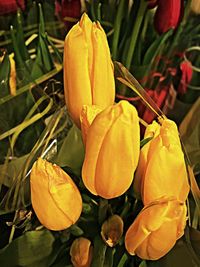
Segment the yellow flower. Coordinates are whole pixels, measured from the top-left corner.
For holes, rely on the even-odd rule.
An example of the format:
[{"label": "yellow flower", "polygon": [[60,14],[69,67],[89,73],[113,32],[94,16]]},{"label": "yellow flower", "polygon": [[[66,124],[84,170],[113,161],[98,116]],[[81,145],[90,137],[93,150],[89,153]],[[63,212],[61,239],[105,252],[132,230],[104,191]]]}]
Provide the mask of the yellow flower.
[{"label": "yellow flower", "polygon": [[186,168],[185,164],[184,155],[182,151],[177,127],[173,121],[167,119],[163,119],[161,127],[157,126],[157,131],[154,138],[142,148],[140,158],[136,175],[139,186],[137,184],[136,191],[140,189],[142,198],[144,205],[146,205],[159,198],[165,196],[175,196],[179,200],[183,202],[185,201],[189,192],[189,187]]},{"label": "yellow flower", "polygon": [[63,171],[60,167],[40,158],[34,163],[31,173],[30,181],[31,189],[31,199],[33,208],[40,222],[47,228],[51,230],[60,230],[68,228],[78,220],[82,210],[82,199],[80,193],[78,189],[68,174]]},{"label": "yellow flower", "polygon": [[75,239],[72,244],[70,250],[71,261],[72,261],[74,267],[88,267],[91,265],[93,248],[91,245],[91,241],[86,238],[82,237]]},{"label": "yellow flower", "polygon": [[80,129],[80,115],[83,105],[97,105],[103,109],[114,103],[115,92],[115,88],[113,68],[106,36],[104,31],[98,22],[92,23],[86,14],[83,15],[81,19],[69,32],[66,37],[64,47],[64,87],[66,104],[70,114],[76,124]]},{"label": "yellow flower", "polygon": [[178,239],[184,234],[184,230],[186,223],[186,214],[187,210],[185,204],[175,199],[171,198],[172,199],[161,199],[145,207],[139,214],[133,223],[129,228],[125,236],[125,245],[128,252],[132,255],[138,255],[140,258],[150,260],[156,260],[160,258],[170,251],[175,244],[177,239]]},{"label": "yellow flower", "polygon": [[[147,156],[150,145],[151,142],[149,140],[142,148],[140,152],[138,167],[137,168],[135,174],[133,186],[134,186],[134,192],[137,198],[141,198],[141,190],[143,187],[143,179],[140,177],[143,177],[144,173],[144,169],[148,162]],[[160,125],[155,121],[153,121],[153,123],[147,126],[144,137],[144,139],[151,138],[155,138],[160,132]]]},{"label": "yellow flower", "polygon": [[133,180],[133,175],[137,165],[138,164],[140,140],[139,131],[139,121],[136,109],[126,101],[120,101],[118,104],[111,106],[104,110],[96,116],[88,131],[85,157],[82,170],[82,176],[84,184],[91,193],[102,197],[108,199],[120,196],[129,188]]}]

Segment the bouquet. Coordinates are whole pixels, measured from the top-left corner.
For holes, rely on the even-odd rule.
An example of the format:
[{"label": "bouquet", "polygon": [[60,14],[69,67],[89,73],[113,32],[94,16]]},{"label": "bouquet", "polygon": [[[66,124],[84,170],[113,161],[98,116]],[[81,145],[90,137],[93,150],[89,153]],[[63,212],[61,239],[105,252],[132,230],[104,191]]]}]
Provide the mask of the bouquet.
[{"label": "bouquet", "polygon": [[[191,7],[196,11],[194,1],[168,1],[164,9],[162,1],[143,1],[88,1],[74,2],[81,12],[73,18],[62,10],[66,1],[58,1],[54,4],[46,3],[47,7],[55,8],[59,21],[54,18],[54,22],[45,22],[42,6],[32,5],[26,7],[27,17],[17,10],[16,25],[6,32],[8,38],[2,37],[3,46],[0,69],[1,84],[0,157],[0,185],[0,225],[0,261],[2,266],[41,266],[114,267],[131,266],[135,267],[154,266],[196,266],[200,265],[199,252],[199,223],[200,193],[198,185],[199,164],[193,165],[183,142],[180,137],[178,128],[169,111],[169,94],[173,90],[177,98],[197,100],[198,91],[191,87],[198,87],[198,77],[190,70],[198,70],[198,58],[186,53],[199,51],[194,45],[199,28],[195,25],[188,48],[184,36],[197,21],[196,15],[190,14]],[[36,12],[39,23],[30,30],[24,32],[23,27],[27,22],[31,12]],[[162,23],[162,19],[167,15],[163,11],[168,12],[169,21]],[[192,23],[188,25],[186,21],[191,15]],[[57,33],[56,37],[51,36],[53,30]],[[62,40],[63,32],[67,33],[66,38]],[[184,39],[178,51],[180,40]],[[49,25],[54,25],[46,32]],[[67,28],[63,25],[69,21]],[[184,11],[181,15],[181,4]],[[24,3],[21,8],[25,10]]]}]

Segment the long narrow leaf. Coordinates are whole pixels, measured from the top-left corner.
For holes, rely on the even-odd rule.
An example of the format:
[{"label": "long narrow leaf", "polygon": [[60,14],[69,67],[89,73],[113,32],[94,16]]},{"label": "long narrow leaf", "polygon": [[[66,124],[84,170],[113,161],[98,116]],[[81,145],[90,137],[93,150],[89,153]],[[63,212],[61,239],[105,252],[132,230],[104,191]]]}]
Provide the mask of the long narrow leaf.
[{"label": "long narrow leaf", "polygon": [[2,63],[1,61],[0,64],[0,98],[5,97],[3,96],[9,95],[9,81],[11,66],[10,67],[9,55],[8,57],[7,53],[4,53],[2,57],[3,57]]},{"label": "long narrow leaf", "polygon": [[156,39],[150,46],[146,52],[144,56],[143,63],[143,65],[147,65],[152,63],[157,55],[158,55],[159,52],[161,47],[172,34],[173,32],[173,30],[171,30],[167,32]]},{"label": "long narrow leaf", "polygon": [[160,110],[156,104],[152,99],[146,92],[139,83],[127,69],[126,67],[125,67],[120,63],[116,61],[114,63],[115,73],[116,79],[117,79],[134,91],[144,102],[158,117],[161,116],[165,116],[161,110]]}]

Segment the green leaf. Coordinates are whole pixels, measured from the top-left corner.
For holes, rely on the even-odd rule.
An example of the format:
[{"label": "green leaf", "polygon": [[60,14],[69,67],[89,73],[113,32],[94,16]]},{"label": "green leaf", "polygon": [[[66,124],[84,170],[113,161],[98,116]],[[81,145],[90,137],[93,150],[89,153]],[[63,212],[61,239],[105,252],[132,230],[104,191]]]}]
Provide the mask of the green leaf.
[{"label": "green leaf", "polygon": [[108,247],[106,251],[105,259],[104,263],[104,267],[112,267],[113,265],[113,258],[115,250],[115,249]]},{"label": "green leaf", "polygon": [[[26,76],[26,85],[23,85],[25,86],[19,88],[16,93],[16,95],[14,98],[12,95],[8,95],[0,99],[0,106],[5,103],[9,101],[15,100],[16,99],[15,97],[20,95],[26,92],[30,91],[30,89],[36,88],[36,86],[45,82],[61,72],[62,68],[62,65],[57,63],[56,68],[55,68],[49,72],[40,77],[34,81],[30,81],[30,78],[28,81]],[[31,74],[28,74],[28,78],[30,75]],[[42,84],[41,86],[43,86]]]},{"label": "green leaf", "polygon": [[0,174],[1,172],[0,180],[0,184],[3,184],[7,186],[8,187],[10,187],[13,181],[13,178],[17,176],[24,164],[28,156],[29,155],[25,155],[25,156],[17,158],[12,159],[6,166],[5,168],[5,165],[0,165]]},{"label": "green leaf", "polygon": [[54,52],[59,63],[62,64],[63,62],[62,56],[58,49],[57,48],[47,35],[46,37],[48,42],[51,46]]},{"label": "green leaf", "polygon": [[126,0],[121,0],[117,9],[116,20],[115,18],[114,27],[114,31],[112,43],[112,56],[114,60],[118,59],[118,47],[119,43],[120,31],[122,24],[122,22],[125,16],[127,16],[127,14],[125,12],[127,8],[128,4]]},{"label": "green leaf", "polygon": [[4,61],[0,62],[0,98],[9,94],[9,85],[10,69],[10,62],[9,57],[7,53],[6,52],[3,56],[3,60]]},{"label": "green leaf", "polygon": [[105,243],[103,241],[100,236],[96,236],[94,242],[93,261],[92,259],[92,262],[91,267],[103,267],[104,265],[106,251],[107,247]]},{"label": "green leaf", "polygon": [[70,167],[75,174],[80,175],[81,170],[84,157],[84,148],[83,144],[80,130],[74,125],[73,125],[65,139],[62,145],[56,158],[55,159],[55,163],[61,167],[66,167],[66,166]]},{"label": "green leaf", "polygon": [[45,32],[44,19],[41,4],[39,4],[39,19],[40,17],[39,24],[39,39],[37,48],[37,52],[36,59],[35,59],[31,73],[32,78],[35,79],[39,78],[41,76],[46,73],[50,71],[54,68],[53,60],[51,56],[51,54],[48,48],[48,42],[47,37]]},{"label": "green leaf", "polygon": [[10,29],[11,36],[13,48],[15,56],[15,61],[18,68],[23,69],[25,75],[27,76],[26,79],[28,78],[29,79],[30,74],[28,69],[25,63],[22,58],[20,51],[20,46],[18,46],[17,40],[13,26],[11,26]]},{"label": "green leaf", "polygon": [[140,263],[139,267],[147,267],[146,261],[144,260]]},{"label": "green leaf", "polygon": [[189,231],[191,244],[196,254],[199,258],[200,260],[200,231],[197,230],[193,228],[190,228]]},{"label": "green leaf", "polygon": [[[178,240],[174,247],[170,250],[170,252],[160,259],[155,261],[147,261],[147,267],[179,267],[177,266],[186,267],[196,267],[200,266],[200,258],[198,258],[193,249],[191,245],[191,244],[188,243],[184,237],[182,237],[182,238]],[[199,245],[198,248],[199,250]]]},{"label": "green leaf", "polygon": [[82,213],[85,215],[87,215],[91,214],[92,210],[92,208],[90,204],[84,203],[83,204]]},{"label": "green leaf", "polygon": [[124,253],[120,260],[118,265],[116,266],[119,267],[124,267],[124,265],[126,262],[128,258],[128,257],[127,253]]},{"label": "green leaf", "polygon": [[149,137],[147,138],[146,138],[140,141],[140,149],[151,140],[153,139],[153,137]]},{"label": "green leaf", "polygon": [[151,64],[159,52],[159,51],[161,47],[172,34],[173,32],[173,30],[169,30],[169,31],[157,38],[151,45],[146,52],[144,56],[143,65],[146,65]]},{"label": "green leaf", "polygon": [[51,254],[53,248],[54,238],[50,231],[46,230],[42,230],[44,231],[32,231],[28,232],[16,239],[11,243],[4,248],[0,250],[0,258],[1,266],[13,267],[20,266],[30,266],[28,265],[34,266],[34,263],[36,267],[42,266],[37,263],[43,260]]},{"label": "green leaf", "polygon": [[28,12],[27,19],[27,25],[33,25],[38,24],[38,12],[37,3],[34,1],[33,1],[30,8]]},{"label": "green leaf", "polygon": [[99,207],[98,214],[98,218],[99,224],[102,224],[105,220],[107,216],[109,206],[108,201],[109,200],[102,198],[100,198]]},{"label": "green leaf", "polygon": [[84,231],[78,226],[75,224],[73,225],[69,228],[70,233],[73,235],[78,237],[79,236],[83,235]]},{"label": "green leaf", "polygon": [[17,25],[16,32],[17,30],[16,39],[18,46],[19,48],[20,46],[20,53],[23,60],[25,61],[29,59],[29,56],[28,51],[25,44],[23,28],[22,21],[23,17],[22,19],[22,14],[21,10],[18,10],[17,15]]}]

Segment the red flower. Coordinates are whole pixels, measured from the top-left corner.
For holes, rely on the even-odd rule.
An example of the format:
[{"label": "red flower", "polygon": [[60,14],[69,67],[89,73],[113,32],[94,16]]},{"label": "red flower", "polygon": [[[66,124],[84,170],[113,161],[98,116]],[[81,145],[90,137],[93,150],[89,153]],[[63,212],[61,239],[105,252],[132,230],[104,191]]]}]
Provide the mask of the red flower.
[{"label": "red flower", "polygon": [[185,94],[187,90],[187,87],[190,82],[192,78],[192,74],[193,74],[191,63],[188,61],[182,61],[182,63],[180,65],[180,69],[182,73],[182,75],[179,85],[178,89],[178,93],[183,94]]},{"label": "red flower", "polygon": [[[158,90],[146,90],[150,97],[152,98],[159,108],[161,108],[163,105],[165,101],[167,95],[168,89],[168,87],[163,87],[162,89]],[[138,111],[139,117],[141,117],[144,121],[148,123],[148,124],[152,122],[153,120],[157,115],[146,106],[145,104],[141,103],[140,104],[138,107]]]},{"label": "red flower", "polygon": [[6,15],[11,13],[15,13],[19,8],[23,10],[25,9],[25,5],[24,0],[0,0],[0,15]]},{"label": "red flower", "polygon": [[160,34],[167,32],[169,29],[173,29],[177,27],[180,21],[180,20],[182,13],[182,0],[158,0],[157,5],[158,3],[158,5],[154,18],[154,23],[156,31]]},{"label": "red flower", "polygon": [[70,27],[69,28],[75,23],[65,20],[65,18],[79,19],[81,14],[81,5],[80,0],[64,0],[60,1],[56,0],[55,3],[55,11],[56,15],[60,17],[65,22],[66,26]]}]

